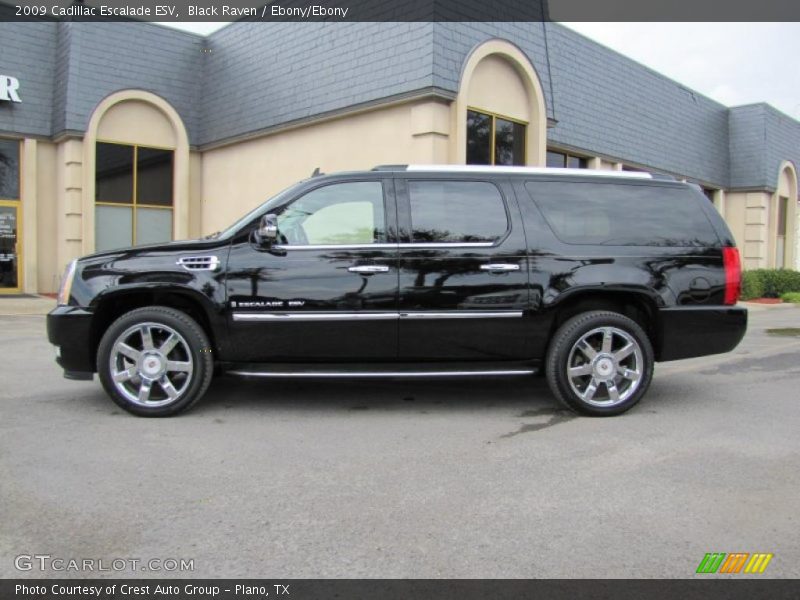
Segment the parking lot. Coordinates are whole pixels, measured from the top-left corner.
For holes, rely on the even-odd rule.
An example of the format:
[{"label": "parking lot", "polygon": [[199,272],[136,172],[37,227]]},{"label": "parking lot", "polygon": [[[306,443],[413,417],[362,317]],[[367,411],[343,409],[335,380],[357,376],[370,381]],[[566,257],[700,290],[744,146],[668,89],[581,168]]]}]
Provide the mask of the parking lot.
[{"label": "parking lot", "polygon": [[691,577],[706,552],[771,552],[775,555],[763,577],[800,577],[800,337],[767,335],[766,328],[800,328],[800,308],[782,307],[751,310],[749,333],[740,347],[730,355],[658,365],[650,393],[625,416],[607,419],[579,418],[555,405],[543,379],[351,382],[254,382],[225,377],[215,380],[207,396],[189,413],[173,419],[141,419],[124,413],[106,397],[98,382],[64,381],[46,339],[42,315],[0,317],[0,576],[42,577],[55,573],[15,570],[14,556],[41,553],[68,559],[193,559],[192,573],[137,572],[59,573],[67,576],[336,577],[502,578],[507,577]]}]

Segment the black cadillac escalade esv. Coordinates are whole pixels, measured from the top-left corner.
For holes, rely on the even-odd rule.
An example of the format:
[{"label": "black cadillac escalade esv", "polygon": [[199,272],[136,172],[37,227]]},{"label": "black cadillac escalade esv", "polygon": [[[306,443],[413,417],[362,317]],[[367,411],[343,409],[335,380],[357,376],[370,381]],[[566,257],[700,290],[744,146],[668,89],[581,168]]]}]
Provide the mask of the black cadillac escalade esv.
[{"label": "black cadillac escalade esv", "polygon": [[386,166],[367,171],[315,176],[283,191],[222,232],[203,239],[108,251],[77,259],[66,268],[57,308],[48,315],[48,334],[67,379],[91,379],[95,371],[114,402],[138,416],[168,416],[188,408],[204,394],[215,372],[254,377],[366,377],[527,376],[543,371],[556,398],[576,412],[599,416],[621,414],[639,401],[650,384],[655,362],[729,352],[746,333],[747,311],[736,306],[740,284],[739,254],[729,229],[697,186],[646,173],[510,167],[432,166]]}]

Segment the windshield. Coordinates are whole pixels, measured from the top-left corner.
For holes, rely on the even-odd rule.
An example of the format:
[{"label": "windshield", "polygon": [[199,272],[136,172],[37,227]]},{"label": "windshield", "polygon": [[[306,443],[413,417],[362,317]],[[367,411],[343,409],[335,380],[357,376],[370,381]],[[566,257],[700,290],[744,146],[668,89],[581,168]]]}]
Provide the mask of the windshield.
[{"label": "windshield", "polygon": [[208,237],[220,238],[224,238],[234,234],[261,214],[267,214],[269,207],[275,205],[279,205],[284,198],[289,195],[304,182],[302,181],[294,184],[283,190],[255,208],[246,214],[224,230]]}]

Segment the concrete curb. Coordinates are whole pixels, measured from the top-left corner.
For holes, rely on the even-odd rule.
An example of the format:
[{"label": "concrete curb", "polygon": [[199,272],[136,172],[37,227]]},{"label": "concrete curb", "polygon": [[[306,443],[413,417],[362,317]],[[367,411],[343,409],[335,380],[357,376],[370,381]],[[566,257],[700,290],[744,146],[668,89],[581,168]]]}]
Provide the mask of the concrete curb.
[{"label": "concrete curb", "polygon": [[54,299],[42,296],[34,297],[0,297],[0,316],[41,316],[45,315],[55,307],[56,303]]}]

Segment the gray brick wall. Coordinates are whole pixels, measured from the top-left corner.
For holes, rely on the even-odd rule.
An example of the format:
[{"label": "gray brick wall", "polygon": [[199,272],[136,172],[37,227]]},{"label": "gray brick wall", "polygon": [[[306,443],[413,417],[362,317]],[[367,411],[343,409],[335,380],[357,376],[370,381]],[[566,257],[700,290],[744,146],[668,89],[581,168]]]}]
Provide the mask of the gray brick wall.
[{"label": "gray brick wall", "polygon": [[84,131],[90,116],[98,102],[111,93],[124,89],[137,88],[155,93],[171,103],[182,117],[192,144],[198,137],[199,121],[197,104],[202,93],[202,37],[147,23],[83,23],[74,22],[61,24],[68,29],[70,48],[66,65],[59,69],[67,73],[66,101],[62,129]]},{"label": "gray brick wall", "polygon": [[765,161],[766,145],[766,133],[765,104],[755,104],[731,108],[729,113],[730,185],[733,189],[763,187],[766,182],[766,165]]},{"label": "gray brick wall", "polygon": [[37,136],[50,136],[52,128],[53,100],[55,61],[56,23],[22,23],[0,22],[0,74],[15,77],[20,81],[19,93],[22,103],[0,102],[0,132],[4,131]]},{"label": "gray brick wall", "polygon": [[775,190],[781,164],[786,160],[792,161],[796,169],[800,168],[800,123],[767,104],[761,103],[730,108],[730,127],[731,189],[760,189]]},{"label": "gray brick wall", "polygon": [[765,154],[765,172],[766,176],[765,187],[771,190],[775,189],[778,178],[780,166],[785,159],[792,162],[796,170],[800,173],[800,122],[791,118],[783,113],[768,105],[765,105],[767,147]]},{"label": "gray brick wall", "polygon": [[715,185],[726,186],[729,178],[728,163],[728,112],[727,108],[632,60],[559,25],[550,23],[548,29],[557,126],[548,132],[550,142],[594,151],[654,168],[687,176]]},{"label": "gray brick wall", "polygon": [[270,23],[242,22],[229,25],[209,36],[205,68],[206,87],[204,91],[202,112],[204,125],[199,140],[202,144],[239,135],[326,112],[426,87],[432,85],[432,23]]}]

